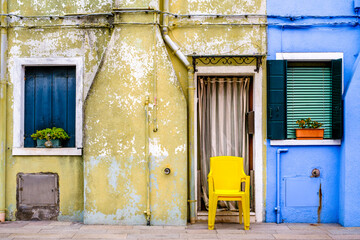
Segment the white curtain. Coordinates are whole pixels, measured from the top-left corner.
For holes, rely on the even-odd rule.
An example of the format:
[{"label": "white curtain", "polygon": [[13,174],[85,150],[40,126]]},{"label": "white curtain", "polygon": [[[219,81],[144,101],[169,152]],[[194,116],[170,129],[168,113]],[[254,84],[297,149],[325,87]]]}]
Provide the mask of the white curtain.
[{"label": "white curtain", "polygon": [[[201,194],[207,209],[208,207],[208,189],[207,176],[209,172],[210,164],[210,157],[217,156],[238,156],[244,158],[244,169],[247,174],[249,170],[248,147],[248,136],[246,130],[246,125],[245,121],[248,110],[249,87],[250,77],[199,77],[198,95],[199,99],[199,116],[200,138],[200,174]],[[236,204],[231,202],[230,203],[220,202],[220,207],[232,210],[236,210]]]}]

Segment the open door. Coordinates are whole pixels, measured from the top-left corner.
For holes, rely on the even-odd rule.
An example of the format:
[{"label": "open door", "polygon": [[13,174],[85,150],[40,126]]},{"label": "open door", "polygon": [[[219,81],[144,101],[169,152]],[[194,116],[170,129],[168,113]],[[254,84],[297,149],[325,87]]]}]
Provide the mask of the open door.
[{"label": "open door", "polygon": [[[197,186],[198,218],[202,219],[201,216],[207,215],[208,203],[208,189],[207,176],[209,172],[210,162],[210,157],[215,156],[238,156],[244,158],[244,169],[247,175],[252,175],[252,153],[253,147],[252,140],[253,126],[252,122],[253,117],[252,106],[252,76],[198,76],[197,89],[198,106],[197,107],[198,111],[197,115],[198,119],[198,177]],[[218,208],[224,211],[219,215],[229,216],[227,220],[223,216],[224,221],[231,221],[231,216],[238,220],[238,208],[236,202],[220,202]],[[251,206],[253,206],[254,195],[251,193]]]}]

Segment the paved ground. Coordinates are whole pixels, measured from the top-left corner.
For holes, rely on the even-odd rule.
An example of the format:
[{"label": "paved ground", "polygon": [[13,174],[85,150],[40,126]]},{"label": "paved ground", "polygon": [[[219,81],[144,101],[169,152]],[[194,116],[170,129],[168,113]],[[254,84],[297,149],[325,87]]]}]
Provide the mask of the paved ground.
[{"label": "paved ground", "polygon": [[285,239],[304,239],[308,240],[313,239],[360,239],[360,228],[345,228],[335,224],[281,224],[277,225],[272,223],[252,223],[249,231],[244,231],[241,224],[215,224],[216,230],[208,231],[206,223],[199,223],[185,227],[177,226],[129,226],[107,225],[84,225],[80,223],[62,222],[8,222],[0,224],[0,239],[4,240],[7,239],[88,239],[92,240],[103,239],[196,239]]}]

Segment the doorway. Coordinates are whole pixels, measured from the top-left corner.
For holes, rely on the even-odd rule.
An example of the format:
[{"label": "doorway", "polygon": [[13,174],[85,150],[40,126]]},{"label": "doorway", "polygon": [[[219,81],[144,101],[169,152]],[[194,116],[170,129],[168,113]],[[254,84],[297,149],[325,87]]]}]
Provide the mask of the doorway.
[{"label": "doorway", "polygon": [[[207,177],[209,170],[211,156],[238,156],[244,158],[244,167],[246,174],[251,176],[251,210],[254,211],[254,185],[253,162],[253,141],[254,125],[253,102],[253,77],[250,75],[246,76],[226,75],[198,75],[196,80],[197,84],[197,160],[197,205],[198,219],[202,219],[207,218],[208,200],[208,190]],[[238,207],[236,202],[220,202],[218,208],[222,212],[216,215],[219,220],[225,222],[238,221]]]}]

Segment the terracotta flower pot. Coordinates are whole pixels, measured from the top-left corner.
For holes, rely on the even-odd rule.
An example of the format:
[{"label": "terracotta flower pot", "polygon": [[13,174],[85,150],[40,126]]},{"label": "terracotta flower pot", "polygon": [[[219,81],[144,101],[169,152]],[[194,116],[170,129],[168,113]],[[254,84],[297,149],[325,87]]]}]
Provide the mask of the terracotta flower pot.
[{"label": "terracotta flower pot", "polygon": [[320,129],[318,128],[314,129],[308,128],[303,128],[301,129],[296,129],[296,139],[299,140],[322,140],[324,136],[324,129]]}]

